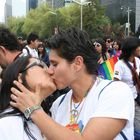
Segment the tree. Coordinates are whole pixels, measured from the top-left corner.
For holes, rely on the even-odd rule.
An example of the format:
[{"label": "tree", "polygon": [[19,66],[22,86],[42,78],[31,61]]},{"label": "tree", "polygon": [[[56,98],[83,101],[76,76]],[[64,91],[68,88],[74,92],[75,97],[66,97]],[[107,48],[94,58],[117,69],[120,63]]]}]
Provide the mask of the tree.
[{"label": "tree", "polygon": [[23,17],[9,17],[8,20],[8,27],[11,31],[12,32],[18,36],[26,37],[25,36],[25,35],[22,31],[23,26],[24,24],[25,18]]}]

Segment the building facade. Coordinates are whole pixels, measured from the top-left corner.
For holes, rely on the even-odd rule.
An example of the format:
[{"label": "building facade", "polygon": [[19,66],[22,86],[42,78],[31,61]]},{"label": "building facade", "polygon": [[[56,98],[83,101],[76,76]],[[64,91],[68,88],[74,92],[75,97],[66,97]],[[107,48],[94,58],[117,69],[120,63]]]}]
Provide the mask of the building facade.
[{"label": "building facade", "polygon": [[7,24],[7,22],[8,18],[12,16],[12,0],[6,0],[4,8],[4,14],[5,20],[5,24]]},{"label": "building facade", "polygon": [[[111,19],[115,21],[116,19],[116,22],[119,18],[120,19],[122,23],[121,24],[123,23],[124,24],[128,22],[128,15],[129,13],[129,18],[130,26],[132,31],[135,32],[140,24],[140,0],[100,0],[101,4],[107,6],[106,13],[107,16],[111,18]],[[128,14],[128,10],[129,8],[129,12]]]},{"label": "building facade", "polygon": [[136,26],[135,31],[137,31],[137,30],[140,25],[140,0],[136,0],[136,9],[135,22],[135,28]]}]

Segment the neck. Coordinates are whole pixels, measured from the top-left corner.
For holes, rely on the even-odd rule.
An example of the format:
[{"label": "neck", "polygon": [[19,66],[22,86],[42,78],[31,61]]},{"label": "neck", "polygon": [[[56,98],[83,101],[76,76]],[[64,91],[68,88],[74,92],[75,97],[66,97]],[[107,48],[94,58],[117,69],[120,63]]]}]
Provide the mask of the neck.
[{"label": "neck", "polygon": [[8,56],[7,54],[8,58],[8,64],[11,64],[15,59],[21,52],[19,51],[17,51],[10,53],[10,51]]},{"label": "neck", "polygon": [[[81,102],[88,93],[89,91],[92,87],[96,79],[96,77],[94,76],[88,76],[90,77],[80,78],[80,80],[77,85],[74,85],[76,86],[72,88],[73,90],[72,98],[74,102]],[[81,80],[82,79],[84,80]]]}]

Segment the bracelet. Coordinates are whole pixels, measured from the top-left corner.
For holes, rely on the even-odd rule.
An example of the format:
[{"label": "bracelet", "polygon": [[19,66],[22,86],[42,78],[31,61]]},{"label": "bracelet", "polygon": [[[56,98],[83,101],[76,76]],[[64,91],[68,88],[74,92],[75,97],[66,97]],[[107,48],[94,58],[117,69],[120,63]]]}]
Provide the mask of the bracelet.
[{"label": "bracelet", "polygon": [[36,105],[25,109],[24,114],[24,116],[27,118],[25,119],[29,119],[29,118],[34,111],[37,110],[42,109],[41,105]]}]

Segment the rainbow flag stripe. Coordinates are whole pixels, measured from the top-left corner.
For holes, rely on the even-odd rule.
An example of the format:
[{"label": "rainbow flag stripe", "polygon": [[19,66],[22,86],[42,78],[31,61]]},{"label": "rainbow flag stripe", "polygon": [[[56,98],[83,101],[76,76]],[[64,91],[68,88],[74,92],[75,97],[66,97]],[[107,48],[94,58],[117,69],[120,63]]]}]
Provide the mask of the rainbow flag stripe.
[{"label": "rainbow flag stripe", "polygon": [[113,79],[114,67],[115,63],[118,61],[118,57],[116,56],[113,57],[105,61],[101,64],[100,65],[98,71],[98,75],[103,78],[106,79],[112,80]]}]

